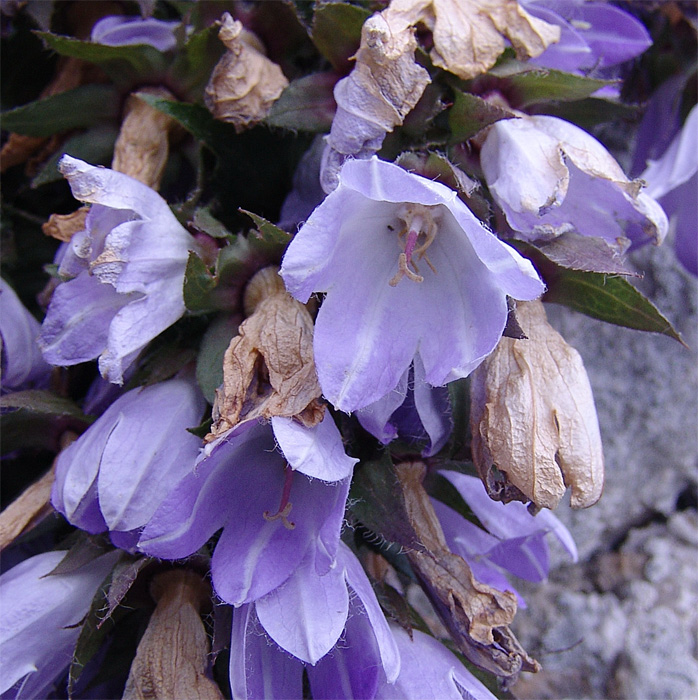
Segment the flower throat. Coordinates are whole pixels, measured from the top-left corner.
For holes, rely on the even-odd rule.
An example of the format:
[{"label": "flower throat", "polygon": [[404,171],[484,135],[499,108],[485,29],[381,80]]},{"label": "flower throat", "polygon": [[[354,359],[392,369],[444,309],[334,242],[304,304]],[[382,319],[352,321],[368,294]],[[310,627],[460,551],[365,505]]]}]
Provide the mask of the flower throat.
[{"label": "flower throat", "polygon": [[[394,287],[405,277],[414,282],[422,283],[425,279],[420,273],[416,259],[420,260],[424,259],[431,270],[436,274],[436,270],[434,266],[426,255],[427,250],[435,239],[438,228],[436,218],[433,213],[433,207],[417,204],[404,204],[398,212],[397,217],[403,224],[398,234],[398,242],[402,250],[398,258],[398,270],[388,283]],[[390,231],[395,230],[389,226]]]}]

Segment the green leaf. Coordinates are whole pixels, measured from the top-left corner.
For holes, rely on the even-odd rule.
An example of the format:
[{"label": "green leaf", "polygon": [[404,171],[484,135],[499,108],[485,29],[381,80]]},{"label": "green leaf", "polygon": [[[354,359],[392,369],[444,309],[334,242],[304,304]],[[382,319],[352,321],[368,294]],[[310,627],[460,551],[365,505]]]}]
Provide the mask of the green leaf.
[{"label": "green leaf", "polygon": [[92,84],[82,86],[38,100],[5,112],[1,116],[4,130],[36,137],[45,137],[69,130],[88,127],[98,123],[113,120],[118,117],[121,106],[119,93],[113,86]]},{"label": "green leaf", "polygon": [[204,29],[193,34],[189,37],[181,50],[177,54],[168,71],[171,83],[176,84],[178,93],[184,95],[190,99],[195,100],[200,98],[215,66],[226,50],[224,44],[218,39],[219,26],[214,23]]},{"label": "green leaf", "polygon": [[183,291],[185,305],[189,311],[202,312],[211,311],[214,307],[210,294],[216,286],[216,279],[204,262],[195,252],[190,251],[185,273]]},{"label": "green leaf", "polygon": [[117,128],[110,126],[97,126],[74,136],[65,141],[60,150],[53,155],[42,167],[31,183],[32,189],[36,187],[63,179],[63,177],[58,169],[58,163],[63,154],[67,153],[74,157],[95,165],[109,165],[113,155],[114,145],[118,136]]},{"label": "green leaf", "polygon": [[30,390],[17,392],[0,397],[0,423],[2,435],[2,453],[6,454],[20,448],[39,448],[58,451],[58,439],[68,428],[81,433],[94,419],[83,414],[76,404],[70,400],[42,390]]},{"label": "green leaf", "polygon": [[[528,64],[514,60],[502,62],[489,71],[486,78],[491,83],[493,78],[498,78],[500,83],[498,89],[508,96],[510,103],[518,108],[523,108],[533,104],[550,101],[555,102],[575,101],[585,99],[604,86],[613,84],[614,81],[599,80],[555,70],[533,67]],[[483,81],[485,78],[475,79]],[[490,90],[495,86],[490,85]]]},{"label": "green leaf", "polygon": [[220,221],[213,216],[209,207],[200,207],[195,211],[190,224],[199,231],[205,233],[214,238],[233,240],[234,236]]},{"label": "green leaf", "polygon": [[247,210],[242,209],[238,210],[250,217],[254,222],[260,235],[255,238],[260,242],[255,247],[262,249],[269,247],[270,250],[275,250],[279,247],[285,247],[289,242],[291,237],[290,234],[264,218]]},{"label": "green leaf", "polygon": [[409,519],[401,487],[388,452],[386,450],[379,459],[363,463],[360,469],[356,470],[351,486],[350,509],[355,518],[372,531],[388,541],[410,549],[423,549],[422,544]]},{"label": "green leaf", "polygon": [[171,58],[151,46],[142,44],[135,45],[110,46],[39,31],[38,36],[52,49],[61,55],[75,57],[98,65],[103,69],[116,85],[122,86],[155,81],[164,76],[166,69],[171,62]]},{"label": "green leaf", "polygon": [[564,270],[557,278],[550,282],[544,301],[560,303],[587,315],[609,323],[639,330],[658,333],[668,336],[685,345],[680,335],[651,302],[625,279],[597,273]]},{"label": "green leaf", "polygon": [[482,129],[501,119],[511,118],[515,116],[512,112],[493,104],[473,94],[456,91],[452,107],[447,111],[452,143],[460,143],[469,139],[475,135]]},{"label": "green leaf", "polygon": [[313,42],[323,56],[327,58],[336,70],[346,74],[351,68],[350,58],[356,53],[360,44],[362,26],[371,13],[366,9],[340,2],[330,2],[319,6],[314,13],[311,36]]},{"label": "green leaf", "polygon": [[105,536],[101,535],[90,535],[80,530],[77,542],[68,550],[66,554],[48,575],[63,575],[73,573],[109,551],[113,551],[113,547],[109,543]]},{"label": "green leaf", "polygon": [[223,383],[223,356],[229,345],[231,340],[237,333],[240,320],[240,316],[223,315],[216,319],[208,328],[203,338],[197,360],[196,375],[197,381],[205,398],[210,404],[214,403],[216,389]]},{"label": "green leaf", "polygon": [[337,80],[337,75],[332,73],[315,73],[293,81],[288,85],[279,98],[273,105],[265,121],[266,125],[297,131],[320,132],[329,132],[336,109],[336,105],[333,94],[333,90]]}]

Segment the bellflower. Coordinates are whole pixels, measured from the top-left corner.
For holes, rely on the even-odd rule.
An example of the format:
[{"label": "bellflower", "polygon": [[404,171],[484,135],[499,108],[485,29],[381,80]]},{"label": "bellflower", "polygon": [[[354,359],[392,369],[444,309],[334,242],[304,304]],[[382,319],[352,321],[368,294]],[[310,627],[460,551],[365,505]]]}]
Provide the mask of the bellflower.
[{"label": "bellflower", "polygon": [[534,582],[540,582],[546,579],[549,571],[549,552],[546,537],[550,532],[555,535],[573,560],[577,561],[577,552],[575,543],[565,526],[548,510],[542,510],[535,516],[531,515],[524,504],[517,502],[505,504],[490,499],[478,478],[451,471],[445,470],[439,473],[450,481],[486,529],[477,526],[446,505],[434,499],[432,503],[451,551],[461,556],[469,565],[476,579],[499,590],[514,592],[521,607],[526,607],[525,602],[507,578],[506,573]]},{"label": "bellflower", "polygon": [[599,70],[618,65],[643,53],[652,43],[651,37],[643,24],[630,14],[610,4],[599,2],[588,2],[584,0],[521,0],[525,9],[533,15],[549,23],[560,27],[561,33],[559,42],[551,45],[540,55],[529,60],[534,64],[553,69],[580,74],[597,75]]},{"label": "bellflower", "polygon": [[314,698],[372,698],[382,678],[394,682],[400,670],[399,653],[392,634],[361,564],[348,547],[340,542],[335,567],[323,575],[318,575],[310,557],[294,573],[288,581],[252,605],[243,605],[235,611],[232,630],[230,676],[233,698],[283,699],[302,696],[302,676],[304,663]]},{"label": "bellflower", "polygon": [[81,630],[80,623],[88,611],[98,588],[119,557],[117,551],[105,554],[71,573],[49,575],[65,556],[66,551],[52,551],[32,557],[18,564],[0,577],[0,600],[2,611],[0,618],[0,692],[4,698],[45,698],[52,685],[66,669],[73,656],[73,650]]},{"label": "bellflower", "polygon": [[698,106],[694,106],[681,130],[674,138],[662,156],[657,160],[650,160],[646,169],[640,177],[647,183],[647,193],[658,200],[669,217],[671,228],[674,232],[674,243],[677,256],[685,268],[695,276],[698,276],[698,199],[696,195],[698,186]]},{"label": "bellflower", "polygon": [[116,544],[125,546],[131,538],[125,534],[143,527],[175,484],[190,471],[198,455],[201,441],[186,429],[199,424],[206,403],[192,377],[181,377],[168,380],[148,387],[131,390],[116,400],[84,434],[59,455],[56,464],[56,473],[51,502],[71,523],[93,534],[109,530]]},{"label": "bellflower", "polygon": [[334,564],[350,479],[356,460],[345,455],[340,434],[328,412],[322,422],[311,428],[306,428],[292,419],[279,416],[272,418],[271,425],[252,420],[241,423],[207,445],[192,471],[178,482],[144,529],[139,546],[145,553],[167,559],[183,558],[195,552],[217,531],[224,528],[211,559],[212,581],[217,594],[226,602],[238,605],[256,600],[287,581],[311,549],[318,574],[325,574]]},{"label": "bellflower", "polygon": [[493,350],[504,329],[507,316],[506,295],[525,300],[537,298],[545,289],[531,263],[485,228],[450,188],[376,159],[347,161],[340,171],[338,187],[317,207],[288,247],[280,272],[291,295],[305,303],[313,292],[327,292],[316,321],[314,340],[315,361],[323,394],[339,409],[350,412],[377,402],[398,386],[413,360],[419,356],[426,382],[435,387],[467,375]]},{"label": "bellflower", "polygon": [[595,138],[580,128],[559,118],[548,116],[526,116],[516,119],[501,120],[492,125],[482,146],[480,160],[485,179],[492,195],[503,211],[510,226],[525,240],[550,239],[563,233],[573,231],[582,235],[602,238],[622,252],[629,243],[624,230],[629,224],[639,227],[646,237],[660,243],[666,235],[668,223],[661,206],[648,194],[642,191],[643,182],[629,180],[615,160]]},{"label": "bellflower", "polygon": [[47,380],[51,369],[44,360],[36,343],[40,328],[40,324],[24,306],[8,283],[0,277],[0,348],[2,352],[2,361],[1,378],[3,391],[19,389],[28,385],[39,384]]},{"label": "bellflower", "polygon": [[57,365],[73,365],[99,357],[99,368],[102,376],[115,383],[121,383],[124,370],[147,343],[180,318],[184,314],[183,283],[189,252],[197,247],[193,238],[178,222],[163,199],[149,187],[119,172],[91,165],[66,155],[60,161],[59,168],[69,182],[75,198],[93,204],[86,218],[86,230],[75,235],[59,267],[60,275],[72,278],[56,288],[43,325],[39,342],[47,362]]},{"label": "bellflower", "polygon": [[152,18],[142,18],[135,16],[112,15],[103,18],[94,24],[91,34],[91,42],[112,46],[147,44],[162,52],[175,48],[177,42],[174,33],[175,29],[181,24],[177,21],[165,21]]}]

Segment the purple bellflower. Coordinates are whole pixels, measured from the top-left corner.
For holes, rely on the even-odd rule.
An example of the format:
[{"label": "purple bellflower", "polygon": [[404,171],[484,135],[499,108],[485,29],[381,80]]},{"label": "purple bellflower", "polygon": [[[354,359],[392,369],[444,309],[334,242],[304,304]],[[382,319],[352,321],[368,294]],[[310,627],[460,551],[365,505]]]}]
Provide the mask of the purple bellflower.
[{"label": "purple bellflower", "polygon": [[622,253],[630,243],[625,234],[629,225],[636,227],[648,238],[660,243],[666,235],[668,226],[666,215],[659,204],[648,194],[642,191],[642,181],[630,181],[615,160],[599,141],[580,128],[559,118],[548,116],[525,116],[521,118],[501,120],[492,125],[482,146],[480,160],[485,179],[494,198],[503,211],[510,226],[525,240],[551,239],[566,232],[601,238]]},{"label": "purple bellflower", "polygon": [[414,629],[410,635],[400,627],[393,626],[392,631],[399,650],[401,661],[401,670],[396,682],[392,683],[385,678],[375,694],[375,700],[423,700],[430,698],[441,700],[496,700],[495,696],[476,678],[463,665],[453,653],[431,636]]},{"label": "purple bellflower", "polygon": [[47,381],[51,370],[50,366],[44,361],[36,341],[39,334],[40,324],[24,306],[8,283],[0,277],[0,350],[2,354],[0,378],[3,392],[16,390],[30,386],[39,386]]},{"label": "purple bellflower", "polygon": [[0,604],[3,612],[0,618],[0,692],[3,698],[45,698],[54,683],[65,670],[73,657],[74,647],[80,633],[80,622],[87,613],[98,588],[120,556],[116,551],[105,554],[71,573],[49,575],[65,556],[66,551],[52,551],[32,557],[18,564],[0,577]]},{"label": "purple bellflower", "polygon": [[91,42],[112,46],[133,45],[144,44],[149,45],[162,52],[175,48],[177,42],[174,32],[181,23],[177,21],[165,21],[152,18],[142,18],[135,16],[110,15],[100,20],[94,25],[91,34]]},{"label": "purple bellflower", "polygon": [[394,683],[400,670],[400,659],[397,646],[367,577],[359,561],[347,546],[340,542],[335,566],[324,575],[318,575],[309,559],[297,570],[288,581],[252,605],[241,606],[234,613],[231,647],[230,681],[234,698],[278,700],[302,696],[302,673],[305,665],[314,698],[372,698],[383,678]]},{"label": "purple bellflower", "polygon": [[250,420],[239,424],[206,447],[191,472],[177,483],[143,531],[138,547],[145,553],[167,559],[183,558],[197,551],[217,531],[223,529],[213,555],[211,565],[213,586],[222,600],[237,606],[257,600],[287,581],[308,555],[319,575],[326,574],[334,565],[351,475],[356,460],[345,455],[340,434],[328,412],[322,422],[312,428],[306,428],[290,418],[273,417],[270,424]]},{"label": "purple bellflower", "polygon": [[647,193],[658,200],[669,217],[670,227],[674,235],[674,243],[677,257],[687,271],[698,277],[698,106],[694,106],[681,130],[674,138],[662,156],[657,160],[650,160],[646,169],[640,177],[647,183]]},{"label": "purple bellflower", "polygon": [[113,170],[93,166],[69,156],[63,156],[58,167],[68,180],[76,199],[92,204],[86,219],[86,230],[74,235],[59,267],[59,274],[72,279],[56,287],[43,325],[39,343],[48,362],[55,365],[73,365],[99,357],[100,374],[110,381],[121,384],[124,370],[147,343],[184,315],[183,282],[189,251],[197,249],[196,241],[178,222],[163,199],[155,191],[134,179]]},{"label": "purple bellflower", "polygon": [[452,427],[447,387],[431,387],[424,379],[424,370],[420,359],[416,356],[414,363],[403,375],[395,389],[376,402],[364,408],[357,410],[356,415],[362,426],[383,444],[387,444],[398,436],[409,442],[426,441],[427,445],[422,452],[423,457],[429,457],[439,452],[448,439]]},{"label": "purple bellflower", "polygon": [[431,499],[450,549],[465,559],[477,579],[500,590],[511,590],[523,602],[517,591],[513,588],[504,574],[505,571],[528,581],[540,582],[546,579],[549,571],[549,553],[546,536],[552,532],[575,562],[578,558],[576,546],[568,530],[549,510],[543,510],[533,517],[525,505],[519,502],[503,503],[490,499],[480,479],[449,470],[438,472],[453,485],[488,532],[478,527],[444,504]]},{"label": "purple bellflower", "polygon": [[143,527],[177,482],[190,472],[199,452],[201,441],[185,429],[198,425],[206,404],[193,378],[181,376],[148,387],[131,390],[116,400],[82,436],[59,455],[56,464],[56,473],[51,502],[71,523],[92,534],[109,530],[115,544],[126,547],[135,544],[133,532]]},{"label": "purple bellflower", "polygon": [[338,187],[319,205],[296,235],[286,252],[280,272],[291,295],[305,304],[313,292],[327,292],[315,325],[314,350],[319,381],[325,397],[340,410],[351,412],[379,401],[399,386],[414,359],[419,357],[427,384],[438,386],[467,375],[492,351],[501,336],[507,319],[506,295],[525,300],[537,298],[545,289],[531,263],[485,228],[452,189],[375,158],[347,161],[340,172]]},{"label": "purple bellflower", "polygon": [[633,58],[644,52],[652,43],[651,37],[643,24],[633,16],[619,8],[603,2],[588,2],[584,0],[522,0],[522,4],[528,12],[542,20],[560,27],[561,33],[559,42],[551,45],[540,55],[528,61],[543,67],[595,77],[606,77],[603,70],[617,65]]}]

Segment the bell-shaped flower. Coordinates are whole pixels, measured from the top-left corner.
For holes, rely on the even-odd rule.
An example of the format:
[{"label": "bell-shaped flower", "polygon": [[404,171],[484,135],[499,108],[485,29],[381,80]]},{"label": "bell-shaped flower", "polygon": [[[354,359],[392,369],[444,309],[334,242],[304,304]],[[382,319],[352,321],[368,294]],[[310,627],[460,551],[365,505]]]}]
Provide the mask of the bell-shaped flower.
[{"label": "bell-shaped flower", "polygon": [[270,424],[252,420],[244,421],[207,445],[192,471],[178,482],[144,529],[138,548],[145,553],[167,559],[183,558],[197,551],[216,532],[222,529],[211,562],[213,587],[225,602],[238,605],[256,600],[287,581],[312,549],[317,573],[325,573],[334,565],[350,479],[356,460],[345,455],[340,434],[328,412],[324,420],[309,429],[289,417],[274,416]]},{"label": "bell-shaped flower", "polygon": [[41,325],[24,306],[10,285],[0,277],[0,341],[1,363],[0,378],[3,391],[10,391],[45,382],[48,378],[51,369],[44,360],[36,342]]},{"label": "bell-shaped flower", "polygon": [[114,402],[82,436],[59,455],[56,464],[56,473],[51,502],[74,525],[93,534],[109,530],[115,543],[124,546],[131,538],[124,535],[143,527],[177,482],[189,472],[196,460],[202,441],[186,430],[199,424],[206,404],[192,377],[179,377],[150,386],[129,391]]},{"label": "bell-shaped flower", "polygon": [[197,249],[196,241],[177,221],[165,201],[151,188],[121,173],[105,168],[93,166],[69,156],[63,156],[58,167],[68,180],[75,198],[92,205],[85,221],[86,229],[74,235],[59,268],[59,274],[72,279],[59,285],[54,292],[42,329],[39,343],[48,362],[55,365],[72,365],[98,358],[100,373],[110,381],[121,384],[123,372],[147,343],[184,315],[183,282],[189,251]]},{"label": "bell-shaped flower", "polygon": [[303,303],[315,292],[327,293],[317,316],[314,339],[315,362],[323,394],[338,408],[349,413],[378,401],[397,388],[413,360],[419,356],[427,384],[438,386],[467,375],[494,349],[505,327],[507,315],[507,294],[517,299],[535,299],[545,289],[531,263],[485,228],[452,189],[375,158],[348,162],[341,168],[338,187],[320,204],[293,239],[284,257],[281,274],[290,293]]},{"label": "bell-shaped flower", "polygon": [[52,685],[66,669],[73,656],[73,652],[81,630],[81,621],[87,613],[98,588],[118,559],[118,551],[110,552],[69,573],[50,574],[65,556],[66,551],[52,551],[32,557],[16,565],[0,577],[0,598],[2,609],[0,620],[0,692],[3,698],[46,698]]},{"label": "bell-shaped flower", "polygon": [[163,52],[174,48],[177,43],[175,29],[180,26],[180,22],[159,20],[154,18],[143,18],[135,16],[110,15],[96,22],[92,30],[90,38],[92,42],[110,46],[137,45],[149,45]]},{"label": "bell-shaped flower", "polygon": [[347,546],[340,542],[335,566],[323,575],[318,575],[311,556],[307,557],[287,582],[253,604],[241,606],[234,613],[231,647],[230,681],[234,698],[282,699],[302,696],[302,674],[305,665],[314,698],[372,698],[383,677],[394,683],[400,669],[399,653],[390,629],[360,562]]},{"label": "bell-shaped flower", "polygon": [[674,236],[674,243],[677,257],[686,269],[694,275],[698,275],[698,187],[698,107],[694,105],[682,128],[659,159],[649,161],[648,166],[639,178],[647,182],[647,194],[657,199],[667,213]]},{"label": "bell-shaped flower", "polygon": [[568,72],[589,74],[597,78],[600,70],[614,66],[629,60],[644,52],[652,43],[651,37],[643,24],[629,13],[610,4],[583,0],[521,0],[525,9],[534,16],[560,28],[561,33],[559,41],[547,47],[544,52],[529,61],[544,67]]},{"label": "bell-shaped flower", "polygon": [[535,516],[531,515],[525,505],[520,502],[502,503],[491,499],[487,494],[480,479],[450,470],[438,472],[451,483],[486,529],[486,531],[466,519],[450,507],[434,499],[431,499],[450,549],[464,558],[478,580],[501,590],[510,590],[516,594],[521,605],[522,599],[505,576],[505,571],[528,581],[540,582],[546,579],[549,571],[549,552],[546,537],[550,532],[558,539],[573,560],[577,561],[577,549],[570,533],[560,521],[548,510],[542,510]]},{"label": "bell-shaped flower", "polygon": [[427,443],[421,454],[426,457],[433,456],[444,446],[451,432],[450,404],[447,387],[431,387],[424,379],[424,370],[417,356],[414,363],[403,375],[395,389],[376,402],[357,411],[356,415],[362,426],[382,443],[387,444],[398,437],[410,443]]},{"label": "bell-shaped flower", "polygon": [[492,195],[504,212],[508,223],[518,236],[526,240],[550,239],[567,232],[601,238],[618,250],[623,251],[630,244],[624,232],[629,225],[638,226],[646,237],[660,243],[667,233],[668,221],[660,205],[649,195],[642,191],[643,182],[629,180],[620,166],[600,142],[580,128],[559,118],[548,116],[525,116],[515,119],[501,120],[492,125],[481,148],[480,161],[485,179]]}]

